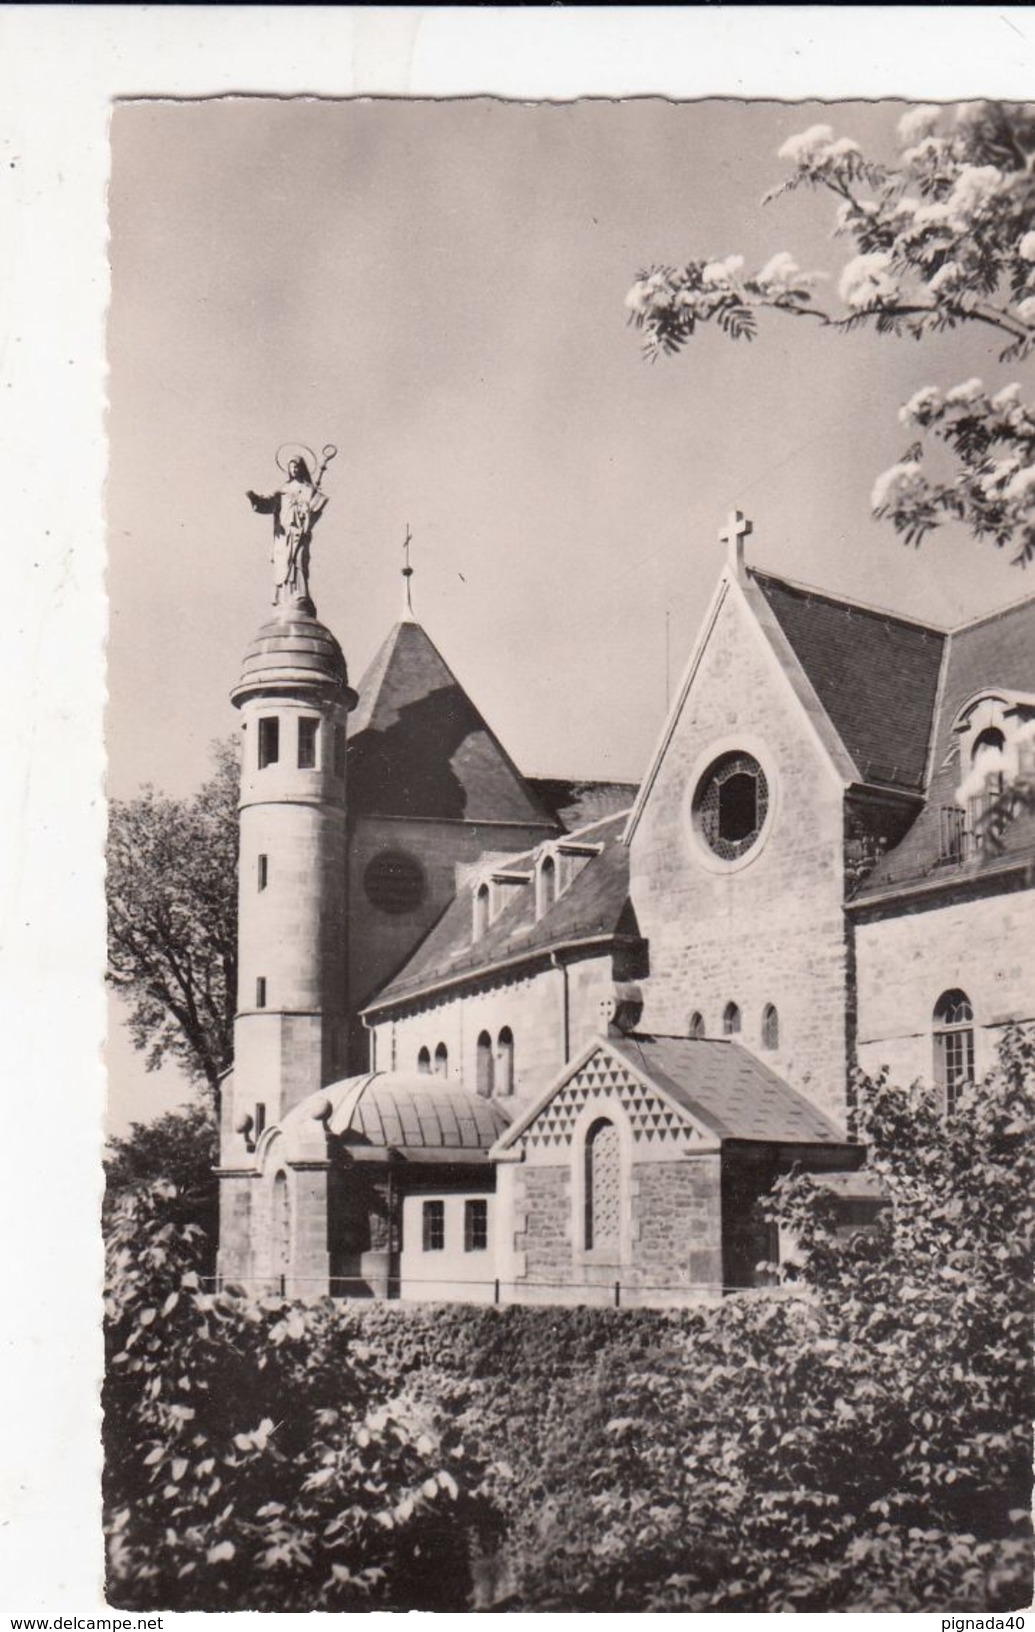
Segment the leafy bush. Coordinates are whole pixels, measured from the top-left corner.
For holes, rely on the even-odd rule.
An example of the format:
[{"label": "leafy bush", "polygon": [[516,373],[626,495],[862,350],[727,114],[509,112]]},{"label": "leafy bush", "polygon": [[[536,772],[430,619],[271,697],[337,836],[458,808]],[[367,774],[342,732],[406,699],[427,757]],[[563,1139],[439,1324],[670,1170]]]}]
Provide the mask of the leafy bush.
[{"label": "leafy bush", "polygon": [[803,1268],[799,1289],[736,1299],[678,1326],[669,1349],[683,1347],[681,1367],[663,1350],[630,1373],[603,1342],[586,1386],[552,1421],[548,1469],[556,1483],[540,1511],[529,1498],[543,1483],[543,1467],[516,1492],[510,1534],[510,1605],[533,1609],[725,1610],[729,1611],[1007,1609],[1028,1603],[1031,1585],[1032,1251],[1034,1238],[1033,1041],[1013,1034],[998,1072],[943,1121],[928,1095],[878,1082],[863,1086],[859,1128],[891,1200],[879,1231],[844,1242],[834,1233],[831,1198],[806,1177],[787,1181],[773,1204],[774,1215],[798,1235]]},{"label": "leafy bush", "polygon": [[105,1387],[106,1491],[109,1544],[109,1597],[119,1607],[179,1609],[464,1609],[471,1587],[470,1550],[492,1519],[488,1503],[477,1494],[482,1471],[452,1424],[399,1389],[329,1300],[303,1307],[274,1298],[254,1302],[229,1293],[204,1294],[191,1261],[201,1232],[175,1222],[175,1187],[160,1184],[124,1197],[110,1233],[107,1382]]},{"label": "leafy bush", "polygon": [[114,1228],[107,1421],[113,1599],[135,1608],[388,1608],[667,1612],[1007,1610],[1029,1602],[1032,1251],[1035,1240],[1034,1042],[1013,1034],[998,1072],[944,1121],[924,1093],[863,1084],[858,1120],[891,1202],[877,1232],[844,1241],[834,1230],[830,1195],[804,1176],[784,1182],[772,1208],[799,1241],[797,1281],[695,1311],[310,1304],[201,1295],[190,1262],[194,1236],[171,1222],[168,1189],[126,1198]]}]

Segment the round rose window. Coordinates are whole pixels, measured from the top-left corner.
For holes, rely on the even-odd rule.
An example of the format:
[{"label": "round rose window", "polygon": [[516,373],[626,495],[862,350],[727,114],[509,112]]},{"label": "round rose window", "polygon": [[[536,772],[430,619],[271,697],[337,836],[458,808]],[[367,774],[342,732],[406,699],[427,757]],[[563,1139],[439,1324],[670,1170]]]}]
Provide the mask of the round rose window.
[{"label": "round rose window", "polygon": [[368,900],[378,909],[388,914],[397,915],[413,912],[423,901],[426,891],[426,881],[423,869],[415,858],[401,851],[386,851],[374,857],[367,866],[364,875],[364,887]]},{"label": "round rose window", "polygon": [[722,860],[733,861],[746,854],[756,843],[766,819],[769,801],[768,784],[762,768],[751,755],[734,751],[716,760],[701,779],[694,796],[692,809],[695,828],[710,850]]}]

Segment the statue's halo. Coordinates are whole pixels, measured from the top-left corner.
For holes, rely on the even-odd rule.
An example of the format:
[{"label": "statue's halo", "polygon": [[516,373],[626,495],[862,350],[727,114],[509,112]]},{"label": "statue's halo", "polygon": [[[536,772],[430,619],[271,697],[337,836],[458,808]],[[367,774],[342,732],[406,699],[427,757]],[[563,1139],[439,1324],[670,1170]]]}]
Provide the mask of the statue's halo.
[{"label": "statue's halo", "polygon": [[315,479],[318,467],[318,462],[312,450],[301,444],[286,443],[279,448],[276,455],[276,462],[280,470],[286,475],[292,460],[299,457],[304,460],[311,480]]}]

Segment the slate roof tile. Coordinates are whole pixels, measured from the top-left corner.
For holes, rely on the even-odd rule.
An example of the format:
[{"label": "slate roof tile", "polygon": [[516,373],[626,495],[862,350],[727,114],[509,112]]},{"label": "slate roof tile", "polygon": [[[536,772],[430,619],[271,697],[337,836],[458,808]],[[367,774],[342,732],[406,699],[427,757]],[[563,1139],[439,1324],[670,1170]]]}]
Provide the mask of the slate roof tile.
[{"label": "slate roof tile", "polygon": [[862,779],[917,792],[923,787],[945,632],[929,626],[872,610],[754,571],[751,576],[762,592]]},{"label": "slate roof tile", "polygon": [[955,808],[955,795],[962,778],[954,724],[962,708],[982,691],[1002,690],[1035,694],[1035,597],[950,633],[945,671],[935,730],[926,804],[902,841],[877,864],[856,894],[860,900],[895,886],[940,877],[949,882],[993,874],[1035,849],[1035,814],[1022,813],[1009,823],[1003,832],[1001,852],[989,847],[961,865],[942,863],[942,809]]},{"label": "slate roof tile", "polygon": [[348,749],[349,804],[352,811],[382,815],[509,822],[556,831],[560,823],[544,808],[420,625],[406,620],[394,627],[359,684],[359,702],[350,722]]},{"label": "slate roof tile", "polygon": [[[501,962],[519,955],[536,956],[571,941],[596,936],[639,935],[628,899],[628,849],[620,842],[626,817],[624,812],[589,826],[568,837],[604,846],[599,854],[590,858],[544,916],[536,922],[534,882],[513,890],[513,896],[478,941],[473,942],[473,881],[463,887],[399,974],[378,995],[367,1011],[413,998],[423,990],[449,978],[485,975]],[[533,851],[506,859],[506,871],[531,870]]]},{"label": "slate roof tile", "polygon": [[582,780],[529,776],[526,781],[545,808],[570,833],[592,822],[629,810],[635,801],[639,784],[628,782]]},{"label": "slate roof tile", "polygon": [[662,1089],[721,1140],[847,1146],[846,1133],[763,1062],[734,1041],[635,1034],[608,1040],[606,1047],[620,1055]]}]

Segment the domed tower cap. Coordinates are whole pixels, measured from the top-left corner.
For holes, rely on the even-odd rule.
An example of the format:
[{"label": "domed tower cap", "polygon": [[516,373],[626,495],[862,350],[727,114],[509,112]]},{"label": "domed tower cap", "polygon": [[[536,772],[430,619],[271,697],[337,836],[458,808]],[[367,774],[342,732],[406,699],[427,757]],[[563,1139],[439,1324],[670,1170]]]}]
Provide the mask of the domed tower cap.
[{"label": "domed tower cap", "polygon": [[231,700],[238,707],[251,695],[298,691],[329,690],[336,692],[347,708],[355,707],[356,695],[349,686],[346,662],[339,643],[329,629],[313,615],[297,606],[288,606],[282,613],[263,624],[247,648],[242,664],[241,677],[231,693]]}]

